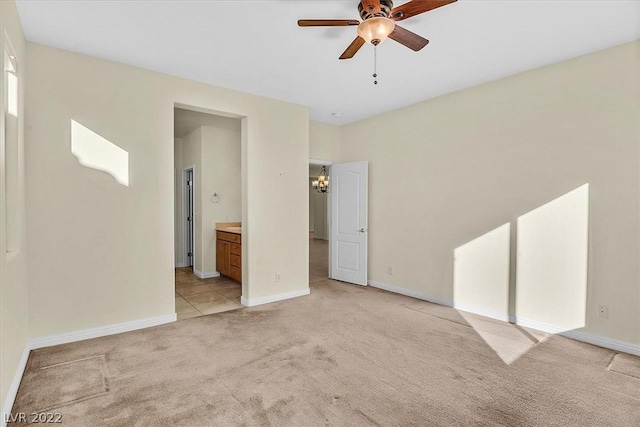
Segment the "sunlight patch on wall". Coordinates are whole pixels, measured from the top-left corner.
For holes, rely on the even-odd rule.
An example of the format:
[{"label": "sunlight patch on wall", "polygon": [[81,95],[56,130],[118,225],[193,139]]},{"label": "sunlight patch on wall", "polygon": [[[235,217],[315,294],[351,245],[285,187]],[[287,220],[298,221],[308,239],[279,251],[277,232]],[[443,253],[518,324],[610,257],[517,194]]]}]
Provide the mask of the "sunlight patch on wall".
[{"label": "sunlight patch on wall", "polygon": [[125,186],[129,186],[129,153],[74,120],[71,120],[71,149],[72,153],[83,166],[108,173],[120,184]]},{"label": "sunlight patch on wall", "polygon": [[506,223],[501,226],[478,237],[454,249],[454,282],[453,305],[464,319],[505,364],[512,363],[547,338],[547,334],[535,334],[509,322],[509,287],[510,277],[511,223]]},{"label": "sunlight patch on wall", "polygon": [[18,117],[18,79],[16,75],[10,72],[6,73],[7,81],[7,113],[14,117]]},{"label": "sunlight patch on wall", "polygon": [[518,218],[517,229],[516,319],[534,322],[560,332],[585,327],[587,292],[588,257],[589,185],[586,184]]},{"label": "sunlight patch on wall", "polygon": [[5,52],[4,55],[5,64],[6,90],[6,103],[7,113],[14,117],[18,117],[19,103],[19,99],[17,69],[17,64],[16,57]]},{"label": "sunlight patch on wall", "polygon": [[509,288],[510,245],[511,223],[507,223],[459,247],[454,250],[454,308],[463,310],[480,307],[492,318],[508,321]]},{"label": "sunlight patch on wall", "polygon": [[[586,184],[519,217],[517,221],[516,275],[515,284],[510,284],[511,224],[507,223],[470,241],[454,250],[454,273],[453,306],[482,339],[506,364],[510,364],[548,338],[551,333],[560,333],[585,327],[587,298],[589,185]],[[509,312],[509,300],[515,301],[515,312]]]}]

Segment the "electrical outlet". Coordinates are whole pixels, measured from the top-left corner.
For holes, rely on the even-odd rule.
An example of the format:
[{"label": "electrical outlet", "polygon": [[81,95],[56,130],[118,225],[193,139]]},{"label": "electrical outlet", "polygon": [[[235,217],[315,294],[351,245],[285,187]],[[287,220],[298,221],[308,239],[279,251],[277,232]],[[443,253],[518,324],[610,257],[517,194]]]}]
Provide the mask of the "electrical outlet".
[{"label": "electrical outlet", "polygon": [[281,275],[280,273],[276,273],[276,282],[280,282],[281,280]]},{"label": "electrical outlet", "polygon": [[604,319],[608,319],[608,307],[605,305],[598,305],[598,317]]},{"label": "electrical outlet", "polygon": [[388,275],[393,275],[393,270],[392,266],[388,266]]}]

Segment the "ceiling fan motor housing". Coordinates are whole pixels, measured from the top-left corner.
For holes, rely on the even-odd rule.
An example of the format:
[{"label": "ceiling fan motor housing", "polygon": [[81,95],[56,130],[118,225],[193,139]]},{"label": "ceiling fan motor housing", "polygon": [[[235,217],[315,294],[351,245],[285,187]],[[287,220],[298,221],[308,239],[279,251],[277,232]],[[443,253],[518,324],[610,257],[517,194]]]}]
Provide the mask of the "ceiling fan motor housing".
[{"label": "ceiling fan motor housing", "polygon": [[384,17],[389,18],[391,14],[391,10],[393,9],[393,0],[380,0],[380,4],[381,12],[375,14],[370,10],[364,8],[361,2],[358,5],[358,10],[360,15],[363,20],[366,20],[373,17]]}]

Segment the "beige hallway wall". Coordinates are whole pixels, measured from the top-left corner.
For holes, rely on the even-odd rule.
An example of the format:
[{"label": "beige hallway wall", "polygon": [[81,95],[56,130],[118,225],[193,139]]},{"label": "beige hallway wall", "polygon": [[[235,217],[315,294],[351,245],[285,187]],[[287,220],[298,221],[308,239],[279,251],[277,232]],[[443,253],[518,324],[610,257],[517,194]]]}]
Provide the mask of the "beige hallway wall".
[{"label": "beige hallway wall", "polygon": [[310,197],[313,197],[314,220],[314,236],[316,239],[329,240],[329,226],[330,222],[328,216],[328,204],[329,196],[328,192],[323,194],[311,189]]},{"label": "beige hallway wall", "polygon": [[[428,295],[443,301],[453,299],[454,251],[461,246],[507,223],[511,223],[512,243],[515,249],[516,220],[521,216],[587,183],[590,189],[588,281],[585,332],[640,345],[640,232],[639,61],[640,41],[574,59],[438,98],[342,127],[340,161],[368,160],[370,165],[369,253],[370,279]],[[597,318],[597,304],[608,305],[608,319]],[[515,257],[511,251],[510,291],[513,296]],[[512,297],[508,307],[513,314],[515,304]],[[387,266],[393,266],[393,276],[387,273]]]},{"label": "beige hallway wall", "polygon": [[[246,94],[35,44],[28,44],[29,78],[36,82],[28,91],[27,208],[29,227],[28,242],[34,243],[29,272],[30,334],[36,337],[172,314],[174,310],[174,154],[173,111],[175,103],[243,117],[242,147],[243,225],[243,297],[251,299],[308,290],[308,195],[309,121],[306,107]],[[77,121],[128,153],[129,186],[118,184],[109,174],[82,166],[70,152],[70,120]],[[276,272],[280,272],[281,282],[275,282]]]},{"label": "beige hallway wall", "polygon": [[314,195],[313,193],[315,192],[312,187],[312,184],[315,178],[311,177],[310,176],[308,184],[309,192],[309,231],[312,232],[314,231],[314,225],[315,217],[314,206],[315,208],[314,199]]}]

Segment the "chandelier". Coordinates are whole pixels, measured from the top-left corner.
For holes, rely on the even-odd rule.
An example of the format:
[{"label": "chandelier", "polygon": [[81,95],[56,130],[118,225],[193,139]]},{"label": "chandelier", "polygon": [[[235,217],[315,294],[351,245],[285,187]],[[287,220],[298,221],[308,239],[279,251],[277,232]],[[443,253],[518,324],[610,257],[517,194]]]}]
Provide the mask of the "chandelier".
[{"label": "chandelier", "polygon": [[314,190],[320,193],[328,193],[329,177],[325,166],[323,166],[317,179],[312,182],[312,186]]}]

